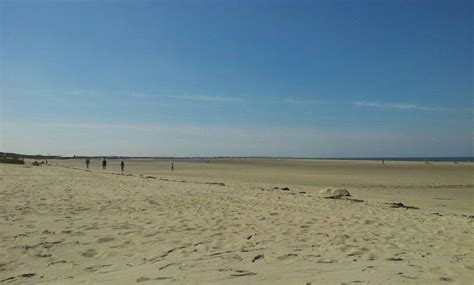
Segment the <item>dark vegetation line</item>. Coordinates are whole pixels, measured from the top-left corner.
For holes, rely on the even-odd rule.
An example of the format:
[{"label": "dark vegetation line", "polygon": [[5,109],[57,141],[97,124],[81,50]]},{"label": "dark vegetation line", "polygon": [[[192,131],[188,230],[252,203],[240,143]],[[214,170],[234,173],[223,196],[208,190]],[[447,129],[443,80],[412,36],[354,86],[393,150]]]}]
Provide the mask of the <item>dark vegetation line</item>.
[{"label": "dark vegetation line", "polygon": [[22,157],[16,154],[12,153],[1,153],[0,151],[0,163],[15,164],[25,164],[25,163]]}]

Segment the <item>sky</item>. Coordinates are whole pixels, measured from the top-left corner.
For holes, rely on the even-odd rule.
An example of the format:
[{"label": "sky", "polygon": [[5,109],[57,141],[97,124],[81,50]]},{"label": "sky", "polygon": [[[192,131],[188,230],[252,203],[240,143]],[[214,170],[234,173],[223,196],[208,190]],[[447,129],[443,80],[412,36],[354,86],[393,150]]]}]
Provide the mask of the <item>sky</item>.
[{"label": "sky", "polygon": [[276,1],[21,1],[2,0],[0,7],[0,151],[34,154],[160,156],[280,156],[303,157],[390,157],[473,156],[473,5],[471,1]]}]

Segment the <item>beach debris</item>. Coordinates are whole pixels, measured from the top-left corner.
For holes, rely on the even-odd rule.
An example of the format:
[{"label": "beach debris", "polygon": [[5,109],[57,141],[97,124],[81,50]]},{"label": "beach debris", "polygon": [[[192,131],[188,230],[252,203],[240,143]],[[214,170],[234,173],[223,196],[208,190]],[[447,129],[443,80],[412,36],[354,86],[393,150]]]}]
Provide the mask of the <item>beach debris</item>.
[{"label": "beach debris", "polygon": [[409,206],[402,204],[404,203],[398,203],[395,202],[391,203],[386,203],[392,206],[389,207],[393,208],[397,208],[414,209],[420,209],[417,207],[413,206]]},{"label": "beach debris", "polygon": [[235,270],[236,273],[231,274],[230,276],[235,277],[250,276],[258,274],[253,272],[242,270]]},{"label": "beach debris", "polygon": [[143,178],[150,178],[157,179],[162,181],[175,182],[182,183],[199,184],[215,185],[220,186],[226,186],[226,184],[221,182],[204,182],[192,181],[182,180],[178,180],[163,178],[157,178],[153,176],[147,176]]},{"label": "beach debris", "polygon": [[324,189],[319,192],[319,196],[322,198],[331,199],[337,199],[348,196],[352,196],[351,195],[348,190],[340,188],[328,188]]},{"label": "beach debris", "polygon": [[398,257],[390,257],[392,258],[387,258],[387,260],[392,261],[403,261],[403,259]]},{"label": "beach debris", "polygon": [[256,256],[252,259],[252,263],[253,263],[259,260],[264,258],[264,255],[260,254],[262,255],[258,255]]},{"label": "beach debris", "polygon": [[[225,186],[225,184],[220,182],[207,182],[204,184],[212,185]],[[183,181],[186,182],[188,181]]]},{"label": "beach debris", "polygon": [[282,188],[278,187],[273,187],[273,190],[279,190],[288,191],[291,189],[288,187],[280,187]]},{"label": "beach debris", "polygon": [[42,254],[40,253],[35,256],[43,258],[46,257],[50,257],[53,255],[49,254]]}]

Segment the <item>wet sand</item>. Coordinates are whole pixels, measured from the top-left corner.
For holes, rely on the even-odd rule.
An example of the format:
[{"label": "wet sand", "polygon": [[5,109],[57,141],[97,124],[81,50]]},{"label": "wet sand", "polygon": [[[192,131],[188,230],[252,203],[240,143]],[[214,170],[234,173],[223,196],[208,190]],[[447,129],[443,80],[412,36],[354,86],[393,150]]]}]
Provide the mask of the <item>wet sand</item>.
[{"label": "wet sand", "polygon": [[[101,171],[99,160],[93,160],[88,172],[82,160],[50,161],[50,166],[30,167],[0,164],[0,282],[8,283],[84,284],[115,283],[204,284],[212,283],[229,284],[349,284],[353,283],[392,284],[468,284],[474,279],[473,205],[474,197],[473,164],[403,162],[337,161],[286,160],[181,160],[175,161],[175,171],[171,172],[169,160],[126,160],[125,175],[120,174],[120,160],[109,160],[107,172]],[[323,199],[317,193],[327,187],[340,187],[351,191],[351,199]],[[418,208],[394,208],[392,203],[400,203]]]}]

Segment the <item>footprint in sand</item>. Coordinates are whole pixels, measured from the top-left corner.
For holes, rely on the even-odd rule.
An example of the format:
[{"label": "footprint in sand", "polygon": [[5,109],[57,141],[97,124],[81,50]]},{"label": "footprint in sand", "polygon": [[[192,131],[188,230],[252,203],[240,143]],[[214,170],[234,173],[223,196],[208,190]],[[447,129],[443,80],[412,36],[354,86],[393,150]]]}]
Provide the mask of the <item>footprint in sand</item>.
[{"label": "footprint in sand", "polygon": [[105,265],[101,265],[91,266],[84,269],[87,271],[89,271],[96,272],[101,269],[105,267],[108,267],[113,265],[111,264],[103,264]]},{"label": "footprint in sand", "polygon": [[89,249],[82,253],[82,256],[87,257],[93,257],[98,254],[97,250],[95,249]]},{"label": "footprint in sand", "polygon": [[99,243],[106,243],[114,240],[116,238],[110,237],[104,237],[100,238],[96,241]]}]

